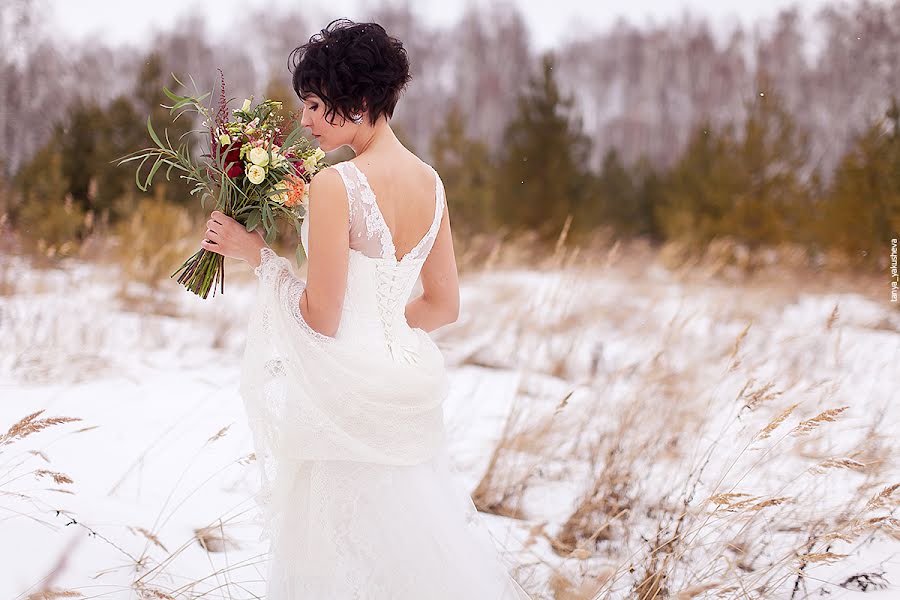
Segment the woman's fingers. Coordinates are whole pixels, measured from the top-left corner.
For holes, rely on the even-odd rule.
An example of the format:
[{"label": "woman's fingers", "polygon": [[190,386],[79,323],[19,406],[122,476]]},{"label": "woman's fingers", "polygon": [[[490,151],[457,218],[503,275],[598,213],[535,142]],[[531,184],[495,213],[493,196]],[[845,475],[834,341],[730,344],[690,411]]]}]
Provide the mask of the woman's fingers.
[{"label": "woman's fingers", "polygon": [[221,253],[221,249],[216,243],[206,239],[205,239],[200,242],[201,249],[202,248],[212,252]]},{"label": "woman's fingers", "polygon": [[207,229],[205,232],[205,238],[201,241],[200,246],[207,250],[218,253],[223,253],[221,244],[217,243],[221,240],[220,230],[222,226],[222,222],[224,215],[219,211],[213,211],[206,223]]},{"label": "woman's fingers", "polygon": [[[240,258],[244,251],[245,241],[246,228],[235,220],[219,211],[212,211],[207,222],[207,229],[205,233],[205,238],[201,243],[201,248],[229,257]],[[256,232],[261,236],[261,232]]]}]

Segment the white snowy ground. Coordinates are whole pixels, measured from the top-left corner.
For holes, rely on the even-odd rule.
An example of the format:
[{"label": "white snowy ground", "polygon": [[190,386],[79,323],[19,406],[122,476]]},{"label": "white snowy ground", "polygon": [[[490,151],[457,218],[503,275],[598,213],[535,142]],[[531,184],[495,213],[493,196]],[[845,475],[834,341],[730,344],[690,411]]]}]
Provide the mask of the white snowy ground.
[{"label": "white snowy ground", "polygon": [[[653,532],[652,521],[631,520],[584,562],[554,555],[546,538],[528,539],[533,526],[546,522],[546,532],[555,536],[597,474],[585,449],[602,448],[631,406],[646,406],[650,373],[666,381],[653,398],[679,400],[638,416],[633,438],[654,436],[653,427],[694,422],[683,434],[698,442],[670,463],[654,459],[628,467],[642,470],[631,493],[656,498],[711,449],[710,480],[733,458],[739,467],[749,460],[720,441],[741,444],[788,404],[802,403],[785,428],[831,407],[850,406],[825,434],[789,452],[773,451],[735,484],[761,497],[807,494],[823,512],[861,488],[870,496],[900,479],[896,459],[900,414],[900,310],[858,294],[780,294],[713,285],[684,285],[655,265],[637,277],[610,268],[593,275],[518,271],[484,273],[464,277],[462,319],[435,334],[451,369],[452,387],[445,411],[460,483],[472,491],[482,477],[511,407],[519,403],[533,424],[550,418],[562,398],[573,391],[537,455],[542,470],[520,496],[526,520],[483,516],[521,582],[538,598],[551,598],[549,575],[557,566],[574,579],[606,564],[619,569]],[[87,598],[139,598],[137,588],[163,591],[177,598],[261,598],[265,567],[252,507],[256,465],[245,460],[252,448],[236,386],[246,318],[255,285],[245,267],[232,263],[225,294],[204,301],[177,289],[161,295],[155,315],[117,297],[119,274],[112,268],[71,262],[58,270],[31,270],[18,257],[0,257],[6,278],[16,291],[0,298],[0,435],[25,415],[78,417],[81,421],[59,424],[0,448],[0,599],[26,598],[51,573],[53,588],[77,590]],[[802,590],[810,596],[900,598],[900,542],[878,533],[830,551],[849,555],[844,561],[808,569]],[[844,456],[878,433],[884,466],[875,482],[852,470],[831,474],[820,486],[797,476],[823,456]],[[771,379],[786,393],[747,415],[734,400],[751,375],[757,388]],[[835,585],[858,573],[874,573],[886,587],[868,593]],[[738,352],[741,368],[723,375],[729,352],[749,321],[753,323]],[[37,468],[67,475],[72,484],[34,477]],[[630,581],[607,587],[610,597],[629,598]],[[210,553],[195,539],[195,529],[210,527]],[[723,491],[703,480],[696,497]],[[717,559],[692,552],[686,558],[700,564]],[[840,313],[833,328],[825,325],[837,303]]]}]

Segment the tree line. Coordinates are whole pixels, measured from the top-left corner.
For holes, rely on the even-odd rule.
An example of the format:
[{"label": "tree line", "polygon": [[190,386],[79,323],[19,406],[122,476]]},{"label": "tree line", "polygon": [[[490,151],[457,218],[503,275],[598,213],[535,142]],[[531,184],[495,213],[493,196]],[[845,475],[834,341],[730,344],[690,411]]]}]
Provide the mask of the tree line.
[{"label": "tree line", "polygon": [[[767,29],[759,26],[749,33],[737,27],[718,41],[705,21],[690,18],[640,30],[621,21],[604,33],[584,32],[549,53],[536,53],[517,9],[470,8],[459,22],[444,30],[429,28],[408,8],[383,4],[368,15],[406,42],[415,79],[396,111],[394,125],[404,143],[438,168],[446,185],[456,228],[463,234],[510,229],[531,229],[550,241],[569,219],[574,237],[605,226],[617,236],[684,241],[699,247],[723,235],[752,246],[792,242],[816,251],[840,250],[861,264],[883,267],[891,237],[898,235],[898,136],[896,92],[900,89],[900,66],[889,50],[900,46],[900,5],[859,4],[824,8],[813,18],[825,42],[815,56],[808,51],[809,19],[792,9],[780,12]],[[161,91],[173,72],[194,74],[202,91],[215,88],[216,65],[226,69],[230,96],[242,98],[260,90],[297,110],[284,62],[290,50],[316,30],[305,17],[287,11],[280,19],[261,11],[239,45],[208,37],[201,16],[188,16],[171,30],[154,34],[151,53],[133,47],[65,46],[42,30],[41,0],[18,0],[0,8],[0,41],[11,50],[0,59],[4,85],[0,116],[0,136],[7,150],[0,162],[0,206],[5,222],[41,236],[78,240],[103,223],[114,223],[133,211],[137,197],[131,168],[116,167],[109,161],[146,144],[146,117],[177,136],[196,124],[171,122]],[[191,200],[177,181],[151,189],[156,196],[182,206]]]}]

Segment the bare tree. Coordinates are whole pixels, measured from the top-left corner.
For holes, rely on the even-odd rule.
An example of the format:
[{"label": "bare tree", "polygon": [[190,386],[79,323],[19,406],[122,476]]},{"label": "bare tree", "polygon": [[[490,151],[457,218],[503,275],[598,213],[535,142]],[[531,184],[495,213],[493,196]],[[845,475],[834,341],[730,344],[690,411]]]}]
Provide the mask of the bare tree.
[{"label": "bare tree", "polygon": [[500,144],[505,126],[514,112],[517,96],[522,92],[533,69],[534,58],[531,51],[529,34],[520,12],[509,3],[484,6],[471,5],[452,32],[451,48],[453,97],[464,111],[467,134],[475,136],[496,152]]}]

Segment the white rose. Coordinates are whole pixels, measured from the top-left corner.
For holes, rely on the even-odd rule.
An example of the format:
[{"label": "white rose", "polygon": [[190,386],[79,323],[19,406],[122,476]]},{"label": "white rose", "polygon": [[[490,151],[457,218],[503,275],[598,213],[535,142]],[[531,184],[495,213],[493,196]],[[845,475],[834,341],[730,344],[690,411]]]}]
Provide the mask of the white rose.
[{"label": "white rose", "polygon": [[249,111],[251,107],[251,100],[249,99],[245,99],[240,110],[244,112],[249,112]]},{"label": "white rose", "polygon": [[251,183],[259,185],[264,180],[266,176],[266,172],[264,168],[255,164],[251,165],[247,171],[247,176]]},{"label": "white rose", "polygon": [[259,147],[254,147],[249,151],[248,155],[250,162],[256,165],[263,167],[267,166],[269,162],[269,157],[268,153],[265,148]]}]

